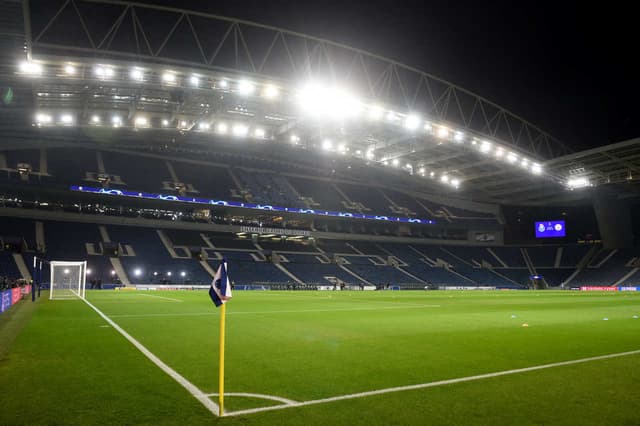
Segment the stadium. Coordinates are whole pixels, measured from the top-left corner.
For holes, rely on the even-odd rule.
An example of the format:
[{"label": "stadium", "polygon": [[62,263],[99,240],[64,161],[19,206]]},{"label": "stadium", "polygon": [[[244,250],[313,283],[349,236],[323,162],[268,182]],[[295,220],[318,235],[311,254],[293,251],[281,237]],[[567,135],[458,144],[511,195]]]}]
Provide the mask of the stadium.
[{"label": "stadium", "polygon": [[[204,12],[117,0],[0,0],[0,286],[0,388],[4,397],[1,424],[640,424],[640,185],[640,138],[618,141],[587,150],[574,149],[532,123],[480,95],[411,66],[345,44],[281,28]],[[209,294],[228,291],[234,295],[217,310]]]}]

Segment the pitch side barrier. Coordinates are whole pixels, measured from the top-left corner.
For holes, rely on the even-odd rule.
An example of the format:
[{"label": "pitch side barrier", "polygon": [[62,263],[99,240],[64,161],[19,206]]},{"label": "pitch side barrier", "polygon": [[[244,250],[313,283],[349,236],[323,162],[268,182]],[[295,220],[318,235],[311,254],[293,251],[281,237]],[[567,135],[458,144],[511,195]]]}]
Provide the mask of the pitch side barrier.
[{"label": "pitch side barrier", "polygon": [[0,313],[7,311],[10,307],[18,303],[23,297],[23,296],[31,293],[32,285],[26,285],[21,287],[17,287],[0,292]]}]

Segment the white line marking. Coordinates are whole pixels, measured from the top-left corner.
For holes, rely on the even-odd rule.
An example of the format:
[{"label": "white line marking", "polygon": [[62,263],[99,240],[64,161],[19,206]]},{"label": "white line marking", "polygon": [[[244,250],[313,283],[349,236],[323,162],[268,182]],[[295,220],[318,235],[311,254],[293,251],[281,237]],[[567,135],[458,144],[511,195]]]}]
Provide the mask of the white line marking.
[{"label": "white line marking", "polygon": [[[324,312],[330,312],[367,311],[406,309],[429,308],[441,307],[441,305],[421,305],[409,306],[406,305],[402,306],[380,307],[359,308],[331,309],[288,310],[260,311],[236,311],[228,312],[227,315],[261,314],[303,313]],[[215,313],[167,313],[145,314],[131,314],[111,315],[112,318],[116,318],[133,317],[138,318],[151,317],[174,316],[198,316],[215,315]]]},{"label": "white line marking", "polygon": [[183,300],[179,300],[179,299],[165,297],[161,296],[146,294],[136,294],[134,295],[141,296],[152,297],[156,298],[163,299],[171,301],[179,302],[183,302]]},{"label": "white line marking", "polygon": [[606,359],[640,354],[640,350],[631,351],[566,361],[516,369],[465,377],[412,385],[389,388],[345,395],[293,403],[286,405],[282,405],[249,409],[225,413],[225,416],[235,416],[256,413],[266,411],[279,410],[287,408],[313,405],[372,396],[390,393],[434,387],[497,377],[570,365]]},{"label": "white line marking", "polygon": [[[251,397],[255,398],[272,400],[282,402],[287,405],[293,405],[299,402],[285,398],[280,397],[271,395],[251,393],[232,393],[226,392],[224,396],[232,396]],[[220,395],[217,393],[212,393],[205,396],[211,397]]]},{"label": "white line marking", "polygon": [[81,299],[95,311],[116,330],[122,335],[139,350],[151,361],[168,375],[176,381],[189,392],[198,400],[210,411],[216,416],[218,416],[219,407],[199,389],[194,385],[166,364],[139,342],[88,301],[85,299]]}]

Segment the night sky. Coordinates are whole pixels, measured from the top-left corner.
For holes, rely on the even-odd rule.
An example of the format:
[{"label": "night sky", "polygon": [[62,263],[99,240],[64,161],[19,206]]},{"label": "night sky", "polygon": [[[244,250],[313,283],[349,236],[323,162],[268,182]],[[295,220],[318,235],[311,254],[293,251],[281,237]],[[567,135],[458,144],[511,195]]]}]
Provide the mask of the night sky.
[{"label": "night sky", "polygon": [[478,1],[438,2],[389,0],[354,1],[250,0],[217,1],[189,0],[143,0],[140,2],[179,7],[249,20],[310,34],[373,52],[411,65],[468,89],[510,110],[542,128],[577,150],[603,145],[640,136],[640,81],[636,64],[640,37],[631,3],[601,2],[510,2]]}]

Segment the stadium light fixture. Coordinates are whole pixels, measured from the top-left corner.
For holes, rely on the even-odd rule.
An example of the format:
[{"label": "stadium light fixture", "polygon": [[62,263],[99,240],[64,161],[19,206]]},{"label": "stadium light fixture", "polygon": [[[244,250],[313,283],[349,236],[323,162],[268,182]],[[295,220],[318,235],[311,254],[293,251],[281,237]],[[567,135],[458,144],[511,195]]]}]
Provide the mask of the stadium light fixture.
[{"label": "stadium light fixture", "polygon": [[525,158],[523,159],[522,160],[520,164],[523,168],[527,169],[529,165],[529,161]]},{"label": "stadium light fixture", "polygon": [[70,272],[71,271],[67,268],[66,267],[63,271],[65,275],[69,274]]},{"label": "stadium light fixture", "polygon": [[386,119],[391,122],[396,121],[397,117],[397,116],[393,111],[389,111],[386,116]]},{"label": "stadium light fixture", "polygon": [[167,119],[163,119],[162,122],[162,126],[165,127],[169,126],[169,120]]},{"label": "stadium light fixture", "polygon": [[265,130],[261,128],[256,128],[254,131],[254,137],[261,139],[264,139],[265,137]]},{"label": "stadium light fixture", "polygon": [[137,118],[136,116],[134,123],[136,127],[148,127],[149,123],[149,121],[147,117],[142,116],[138,116]]},{"label": "stadium light fixture", "polygon": [[94,124],[100,124],[101,121],[100,116],[96,115],[93,115],[91,119],[91,123]]},{"label": "stadium light fixture", "polygon": [[37,113],[35,119],[36,117],[36,122],[38,125],[49,124],[53,121],[51,115],[43,113]]},{"label": "stadium light fixture", "polygon": [[74,119],[73,115],[67,113],[60,115],[60,122],[65,125],[72,125],[74,121]]},{"label": "stadium light fixture", "polygon": [[71,64],[67,64],[66,66],[65,64],[64,71],[66,75],[72,76],[76,74],[76,67]]},{"label": "stadium light fixture", "polygon": [[437,131],[437,133],[436,133],[439,138],[444,139],[448,137],[449,135],[449,130],[447,127],[441,126],[440,126]]},{"label": "stadium light fixture", "polygon": [[322,143],[322,149],[327,151],[332,149],[333,148],[333,144],[331,140],[327,139],[324,139]]},{"label": "stadium light fixture", "polygon": [[29,61],[25,61],[20,63],[19,68],[20,72],[24,74],[34,76],[41,75],[43,68],[41,64]]},{"label": "stadium light fixture", "polygon": [[176,84],[177,80],[177,77],[175,73],[170,71],[167,71],[162,74],[162,81],[167,84]]},{"label": "stadium light fixture", "polygon": [[94,70],[95,75],[99,78],[102,79],[106,79],[111,78],[114,76],[115,72],[112,67],[103,65],[97,65]]},{"label": "stadium light fixture", "polygon": [[155,270],[153,273],[154,276],[157,276],[158,274],[157,270],[156,272]]},{"label": "stadium light fixture", "polygon": [[455,178],[451,180],[451,185],[457,189],[458,188],[460,184],[460,180],[456,178]]},{"label": "stadium light fixture", "polygon": [[228,81],[224,79],[220,80],[218,84],[219,86],[219,87],[223,88],[227,88],[228,86]]},{"label": "stadium light fixture", "polygon": [[183,271],[180,273],[181,277],[185,277],[186,276],[186,272],[184,271]]},{"label": "stadium light fixture", "polygon": [[216,127],[216,131],[221,134],[226,134],[228,130],[228,127],[226,123],[222,122],[220,122]]},{"label": "stadium light fixture", "polygon": [[392,160],[392,165],[394,166],[398,166],[399,164],[399,160],[396,158]]},{"label": "stadium light fixture", "polygon": [[131,79],[137,81],[143,81],[144,77],[144,73],[142,69],[136,67],[131,69],[130,74],[129,74]]},{"label": "stadium light fixture", "polygon": [[183,119],[180,123],[180,127],[183,129],[189,128],[188,127],[188,122],[184,120]]},{"label": "stadium light fixture", "polygon": [[255,85],[251,82],[247,80],[240,80],[238,84],[238,93],[243,96],[248,96],[252,94],[255,90]]},{"label": "stadium light fixture", "polygon": [[502,147],[498,147],[496,150],[495,155],[498,158],[502,158],[504,155],[504,151]]},{"label": "stadium light fixture", "polygon": [[190,76],[189,81],[192,87],[198,87],[200,82],[200,78],[199,76],[194,74]]},{"label": "stadium light fixture", "polygon": [[430,173],[430,177],[433,178],[435,177],[435,172],[431,171]]},{"label": "stadium light fixture", "polygon": [[442,183],[448,183],[449,181],[449,177],[445,174],[443,174],[440,179]]},{"label": "stadium light fixture", "polygon": [[581,188],[585,187],[590,186],[590,183],[587,177],[576,177],[574,178],[569,178],[567,182],[567,186],[572,190],[577,188]]},{"label": "stadium light fixture", "polygon": [[198,126],[199,130],[205,131],[210,129],[210,124],[206,122],[200,122]]},{"label": "stadium light fixture", "polygon": [[92,271],[91,269],[86,269],[85,274],[87,275],[91,275]]},{"label": "stadium light fixture", "polygon": [[300,138],[296,135],[294,134],[290,136],[290,142],[295,145],[296,144],[300,141]]},{"label": "stadium light fixture", "polygon": [[167,274],[167,276],[172,276],[172,272],[170,271],[168,271]]},{"label": "stadium light fixture", "polygon": [[370,160],[374,158],[374,154],[373,150],[368,150],[366,153],[366,158]]},{"label": "stadium light fixture", "polygon": [[113,116],[111,121],[114,128],[115,127],[120,127],[122,124],[122,118],[119,116]]},{"label": "stadium light fixture", "polygon": [[427,170],[423,167],[419,168],[419,173],[424,176],[424,175],[426,171]]},{"label": "stadium light fixture", "polygon": [[346,153],[347,149],[346,145],[343,143],[342,143],[338,145],[338,151],[343,154]]},{"label": "stadium light fixture", "polygon": [[463,132],[459,131],[456,131],[454,135],[454,141],[459,143],[464,141],[465,135]]},{"label": "stadium light fixture", "polygon": [[480,147],[480,151],[485,154],[487,154],[491,151],[492,145],[491,143],[487,141],[483,141]]},{"label": "stadium light fixture", "polygon": [[433,130],[432,124],[428,122],[426,122],[424,126],[424,130],[429,133],[431,133]]},{"label": "stadium light fixture", "polygon": [[232,128],[232,134],[237,137],[244,137],[248,134],[248,130],[249,130],[247,126],[243,124],[235,124]]},{"label": "stadium light fixture", "polygon": [[531,172],[534,174],[539,175],[542,173],[542,167],[537,163],[533,163],[531,168]]},{"label": "stadium light fixture", "polygon": [[387,160],[385,160],[381,163],[385,166],[387,166],[389,164]]},{"label": "stadium light fixture", "polygon": [[510,152],[507,157],[507,160],[512,164],[516,162],[518,158],[517,155],[511,152]]},{"label": "stadium light fixture", "polygon": [[137,277],[138,277],[142,274],[142,270],[140,268],[136,268],[134,271],[134,275]]},{"label": "stadium light fixture", "polygon": [[116,275],[116,271],[115,270],[111,270],[111,276],[115,276]]},{"label": "stadium light fixture", "polygon": [[405,119],[404,123],[404,127],[409,130],[412,131],[416,130],[419,127],[421,119],[416,115],[408,115]]},{"label": "stadium light fixture", "polygon": [[263,96],[268,99],[276,99],[279,95],[279,89],[275,85],[269,84],[264,87],[263,94]]}]

